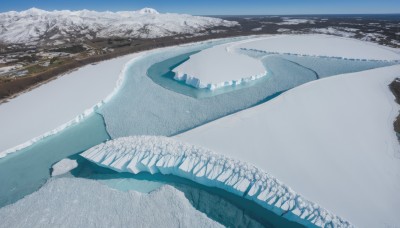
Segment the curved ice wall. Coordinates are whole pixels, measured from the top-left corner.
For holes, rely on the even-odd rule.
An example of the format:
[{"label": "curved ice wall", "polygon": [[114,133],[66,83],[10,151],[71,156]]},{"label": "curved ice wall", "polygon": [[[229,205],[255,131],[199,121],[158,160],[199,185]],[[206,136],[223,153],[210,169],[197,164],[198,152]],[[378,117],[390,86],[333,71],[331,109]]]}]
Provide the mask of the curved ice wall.
[{"label": "curved ice wall", "polygon": [[128,172],[135,173],[144,172],[170,174],[186,178],[205,185],[217,187],[247,198],[272,211],[290,220],[298,222],[307,226],[314,225],[322,227],[353,227],[350,223],[314,203],[307,200],[269,174],[250,164],[229,158],[200,147],[177,141],[173,139],[161,136],[132,136],[108,141],[98,145],[82,153],[83,157],[102,166],[121,172]]}]

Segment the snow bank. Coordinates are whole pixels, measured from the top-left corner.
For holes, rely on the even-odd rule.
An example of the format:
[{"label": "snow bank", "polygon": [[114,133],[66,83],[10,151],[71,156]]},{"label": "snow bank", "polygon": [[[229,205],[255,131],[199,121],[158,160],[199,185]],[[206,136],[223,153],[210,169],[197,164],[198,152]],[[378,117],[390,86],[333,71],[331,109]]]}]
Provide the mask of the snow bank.
[{"label": "snow bank", "polygon": [[223,226],[209,218],[204,214],[196,210],[182,192],[170,186],[166,186],[148,194],[139,193],[134,191],[125,192],[117,191],[95,181],[75,178],[59,178],[51,180],[36,192],[22,199],[14,204],[0,208],[1,226],[4,227],[36,228],[51,227],[223,227]]},{"label": "snow bank", "polygon": [[189,60],[185,62],[173,69],[176,80],[185,81],[185,83],[198,88],[207,88],[211,90],[225,86],[233,85],[237,85],[247,81],[254,80],[267,74],[266,70],[260,60],[255,59],[245,55],[236,52],[231,48],[237,43],[233,42],[232,43],[224,44],[212,47],[204,50],[191,56]]},{"label": "snow bank", "polygon": [[0,159],[10,153],[22,149],[48,136],[56,133],[71,125],[78,123],[87,116],[104,103],[104,102],[97,103],[108,96],[112,97],[112,91],[116,90],[122,82],[123,73],[121,70],[127,61],[140,55],[142,55],[138,53],[102,62],[95,65],[88,65],[71,72],[65,75],[40,86],[28,92],[22,94],[0,105],[0,138],[2,139],[0,145]]},{"label": "snow bank", "polygon": [[64,174],[72,170],[78,166],[78,164],[76,160],[67,159],[67,158],[61,160],[52,166],[52,169],[51,176],[56,176]]},{"label": "snow bank", "polygon": [[269,53],[292,54],[313,56],[326,57],[333,57],[346,59],[369,60],[396,61],[400,61],[400,55],[389,48],[375,44],[354,39],[318,34],[313,35],[283,35],[267,37],[263,39],[250,40],[239,45],[238,48],[257,50]]},{"label": "snow bank", "polygon": [[298,222],[307,225],[311,223],[322,227],[332,225],[342,226],[347,227],[352,225],[337,216],[313,203],[308,201],[280,182],[269,174],[245,162],[238,160],[231,159],[223,155],[217,154],[209,150],[189,144],[180,142],[170,138],[159,136],[132,136],[108,141],[98,145],[80,154],[85,158],[102,166],[108,167],[120,172],[129,172],[133,173],[146,172],[154,173],[171,174],[189,179],[208,186],[213,186],[221,188],[238,195],[246,197],[284,217]]},{"label": "snow bank", "polygon": [[193,144],[206,147],[223,155],[247,162],[269,172],[301,194],[336,214],[344,217],[357,226],[368,227],[400,226],[400,218],[397,214],[400,210],[400,151],[393,124],[399,109],[388,87],[393,79],[400,76],[400,65],[392,66],[338,76],[314,81],[290,90],[268,102],[207,124],[177,136],[176,139]]}]

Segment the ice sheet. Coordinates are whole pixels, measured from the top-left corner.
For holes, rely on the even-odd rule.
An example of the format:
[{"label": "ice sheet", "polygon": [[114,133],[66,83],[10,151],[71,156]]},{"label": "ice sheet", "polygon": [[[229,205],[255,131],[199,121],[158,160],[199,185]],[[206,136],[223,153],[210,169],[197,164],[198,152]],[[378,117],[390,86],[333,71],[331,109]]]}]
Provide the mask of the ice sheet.
[{"label": "ice sheet", "polygon": [[28,196],[14,204],[1,208],[0,207],[1,227],[18,227],[22,228],[45,227],[224,227],[211,219],[204,214],[196,210],[185,197],[183,193],[174,188],[169,186],[165,186],[149,194],[145,194],[132,191],[127,192],[117,191],[95,181],[75,178],[59,178],[51,180],[43,187],[38,191]]},{"label": "ice sheet", "polygon": [[400,197],[398,195],[400,188],[400,148],[393,128],[393,124],[399,109],[388,87],[391,81],[400,75],[400,65],[386,67],[328,78],[308,83],[287,92],[266,103],[207,124],[177,136],[176,139],[209,148],[217,152],[252,164],[269,172],[304,196],[361,227],[399,226]]}]

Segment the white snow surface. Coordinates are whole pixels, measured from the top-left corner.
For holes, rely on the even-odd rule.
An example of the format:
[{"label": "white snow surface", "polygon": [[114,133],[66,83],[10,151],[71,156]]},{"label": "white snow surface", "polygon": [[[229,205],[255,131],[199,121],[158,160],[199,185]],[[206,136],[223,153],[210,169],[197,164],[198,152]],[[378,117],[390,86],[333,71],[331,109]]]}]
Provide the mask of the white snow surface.
[{"label": "white snow surface", "polygon": [[168,36],[179,34],[193,34],[198,33],[212,27],[221,26],[229,27],[238,25],[237,22],[228,21],[217,18],[194,16],[183,14],[166,13],[162,14],[151,8],[145,8],[139,11],[99,12],[86,10],[74,11],[65,10],[59,11],[47,11],[34,8],[28,10],[19,12],[13,11],[0,13],[0,41],[11,43],[17,43],[34,42],[57,38],[66,40],[69,39],[82,38],[94,35],[98,37],[127,37],[152,38]]},{"label": "white snow surface", "polygon": [[211,90],[226,86],[237,85],[247,81],[254,80],[264,76],[268,73],[260,60],[235,52],[235,46],[239,44],[242,41],[225,44],[219,45],[203,50],[198,53],[191,55],[190,59],[173,69],[176,80],[185,81],[185,83],[193,86],[197,88],[207,88]]},{"label": "white snow surface", "polygon": [[76,160],[66,158],[61,160],[52,166],[52,171],[51,175],[54,176],[56,176],[64,174],[72,170],[78,166],[78,164]]},{"label": "white snow surface", "polygon": [[314,34],[310,35],[282,35],[266,37],[263,39],[259,39],[249,40],[236,47],[239,48],[257,50],[269,53],[291,54],[324,57],[334,57],[346,59],[369,60],[398,61],[400,60],[400,55],[389,48],[372,43],[348,38],[319,34]]},{"label": "white snow surface", "polygon": [[47,136],[55,133],[74,123],[78,122],[86,116],[93,112],[96,107],[102,104],[100,101],[110,96],[121,80],[121,70],[127,61],[141,55],[141,53],[137,53],[101,62],[95,65],[88,65],[78,69],[40,86],[28,92],[21,94],[5,103],[0,104],[0,159],[10,153],[30,145],[39,140]]},{"label": "white snow surface", "polygon": [[327,78],[311,82],[290,90],[268,102],[250,109],[242,111],[191,130],[175,137],[178,140],[205,147],[226,156],[252,164],[261,169],[266,170],[299,193],[359,227],[400,227],[400,218],[398,213],[400,209],[400,148],[393,127],[393,123],[398,113],[399,108],[388,86],[395,78],[400,76],[400,65],[392,66]]},{"label": "white snow surface", "polygon": [[244,161],[247,159],[236,160],[201,147],[181,142],[171,138],[160,136],[131,136],[111,140],[93,147],[80,155],[99,165],[121,172],[130,172],[135,174],[141,172],[171,174],[189,179],[208,186],[217,187],[247,198],[276,213],[288,219],[307,225],[313,224],[323,227],[351,227],[351,224],[314,203],[307,200],[264,171]]},{"label": "white snow surface", "polygon": [[148,194],[139,193],[134,191],[124,192],[112,189],[96,181],[76,178],[59,178],[52,179],[36,192],[20,200],[13,204],[0,208],[1,227],[38,228],[49,227],[167,227],[223,227],[222,225],[209,218],[203,213],[196,210],[182,192],[170,186],[165,186]]}]

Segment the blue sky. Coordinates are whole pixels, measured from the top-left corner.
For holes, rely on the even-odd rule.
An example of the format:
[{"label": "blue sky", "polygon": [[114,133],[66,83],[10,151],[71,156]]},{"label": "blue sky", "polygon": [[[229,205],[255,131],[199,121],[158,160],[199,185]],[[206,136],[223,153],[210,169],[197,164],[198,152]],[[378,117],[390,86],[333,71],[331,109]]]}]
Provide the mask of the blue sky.
[{"label": "blue sky", "polygon": [[156,9],[161,12],[167,12],[186,13],[198,15],[243,15],[256,14],[260,15],[289,14],[321,14],[376,13],[400,13],[400,0],[382,0],[378,1],[374,0],[318,0],[0,0],[0,12],[15,10],[19,11],[34,7],[47,10],[62,9],[78,10],[79,9],[86,9],[102,11],[108,10],[112,11],[127,10],[134,10],[146,7],[151,7]]}]

